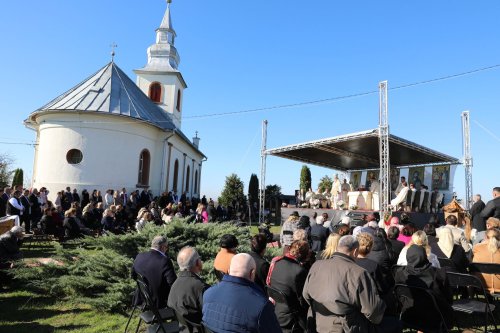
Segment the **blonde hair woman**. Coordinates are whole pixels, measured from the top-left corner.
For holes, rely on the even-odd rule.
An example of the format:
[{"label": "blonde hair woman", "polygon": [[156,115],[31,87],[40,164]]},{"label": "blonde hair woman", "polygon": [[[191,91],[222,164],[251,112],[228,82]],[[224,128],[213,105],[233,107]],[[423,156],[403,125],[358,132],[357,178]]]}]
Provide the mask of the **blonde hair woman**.
[{"label": "blonde hair woman", "polygon": [[[496,229],[490,229],[486,231],[486,236],[485,240],[481,243],[474,246],[473,251],[473,262],[484,263],[489,263],[500,264],[500,232]],[[490,293],[500,292],[500,276],[493,274],[488,274],[476,273],[479,277],[483,282],[483,283]]]},{"label": "blonde hair woman", "polygon": [[317,254],[317,259],[330,259],[337,250],[337,248],[339,241],[341,237],[339,234],[335,233],[331,233],[327,239],[325,249]]},{"label": "blonde hair woman", "polygon": [[428,238],[424,231],[419,230],[412,234],[409,244],[403,248],[401,252],[397,261],[398,266],[407,266],[407,260],[406,256],[408,249],[411,245],[415,245],[423,247],[425,250],[429,261],[433,267],[440,268],[440,265],[437,256],[431,252],[431,248],[428,243]]}]

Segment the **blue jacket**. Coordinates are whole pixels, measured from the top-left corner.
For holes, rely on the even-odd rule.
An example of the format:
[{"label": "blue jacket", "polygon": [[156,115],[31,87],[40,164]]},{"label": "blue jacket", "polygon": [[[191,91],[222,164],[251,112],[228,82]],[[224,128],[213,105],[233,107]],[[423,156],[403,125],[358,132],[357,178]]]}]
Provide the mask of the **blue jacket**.
[{"label": "blue jacket", "polygon": [[203,296],[203,323],[211,330],[216,333],[269,333],[282,332],[274,311],[274,306],[268,300],[261,289],[254,283],[246,279],[228,275],[224,275],[222,281],[218,284],[213,286],[206,291]]}]

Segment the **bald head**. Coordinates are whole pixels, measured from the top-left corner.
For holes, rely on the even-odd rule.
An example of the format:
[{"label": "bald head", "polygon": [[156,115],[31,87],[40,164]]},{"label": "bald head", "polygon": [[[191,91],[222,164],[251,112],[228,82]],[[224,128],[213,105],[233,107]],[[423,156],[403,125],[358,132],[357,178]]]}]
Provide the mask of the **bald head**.
[{"label": "bald head", "polygon": [[241,253],[234,256],[231,261],[229,271],[229,275],[237,277],[244,278],[254,282],[256,265],[254,260],[249,254]]}]

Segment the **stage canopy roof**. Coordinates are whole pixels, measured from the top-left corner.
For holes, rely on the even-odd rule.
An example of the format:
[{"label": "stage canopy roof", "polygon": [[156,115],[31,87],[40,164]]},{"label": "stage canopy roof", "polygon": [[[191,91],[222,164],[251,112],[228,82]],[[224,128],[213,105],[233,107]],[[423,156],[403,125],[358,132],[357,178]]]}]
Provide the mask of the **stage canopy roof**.
[{"label": "stage canopy roof", "polygon": [[[376,169],[380,167],[379,158],[379,152],[378,129],[366,131],[329,138],[297,144],[276,148],[266,150],[265,154],[276,156],[333,169],[347,171],[372,169]],[[401,168],[422,165],[449,164],[460,164],[458,159],[425,147],[393,135],[389,135],[389,149],[390,163],[391,167]]]}]

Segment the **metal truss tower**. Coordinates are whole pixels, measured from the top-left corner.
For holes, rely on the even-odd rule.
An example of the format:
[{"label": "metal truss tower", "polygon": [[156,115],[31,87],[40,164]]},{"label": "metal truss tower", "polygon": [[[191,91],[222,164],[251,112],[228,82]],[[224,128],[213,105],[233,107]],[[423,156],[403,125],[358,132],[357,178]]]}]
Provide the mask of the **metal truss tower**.
[{"label": "metal truss tower", "polygon": [[265,189],[266,161],[267,153],[266,155],[267,139],[267,127],[268,121],[264,120],[262,124],[262,136],[261,159],[261,168],[260,183],[259,190],[260,188],[259,213],[259,223],[263,223],[265,219]]},{"label": "metal truss tower", "polygon": [[462,129],[463,151],[463,163],[465,171],[465,207],[468,211],[471,207],[472,203],[473,190],[472,183],[472,168],[473,164],[472,159],[470,141],[470,130],[469,111],[463,111],[461,115],[462,121]]},{"label": "metal truss tower", "polygon": [[381,219],[388,210],[388,206],[390,202],[390,166],[389,143],[388,105],[387,97],[388,86],[387,80],[379,83],[379,126],[378,130],[379,134],[379,150],[380,172],[379,206],[379,209],[382,214]]}]

